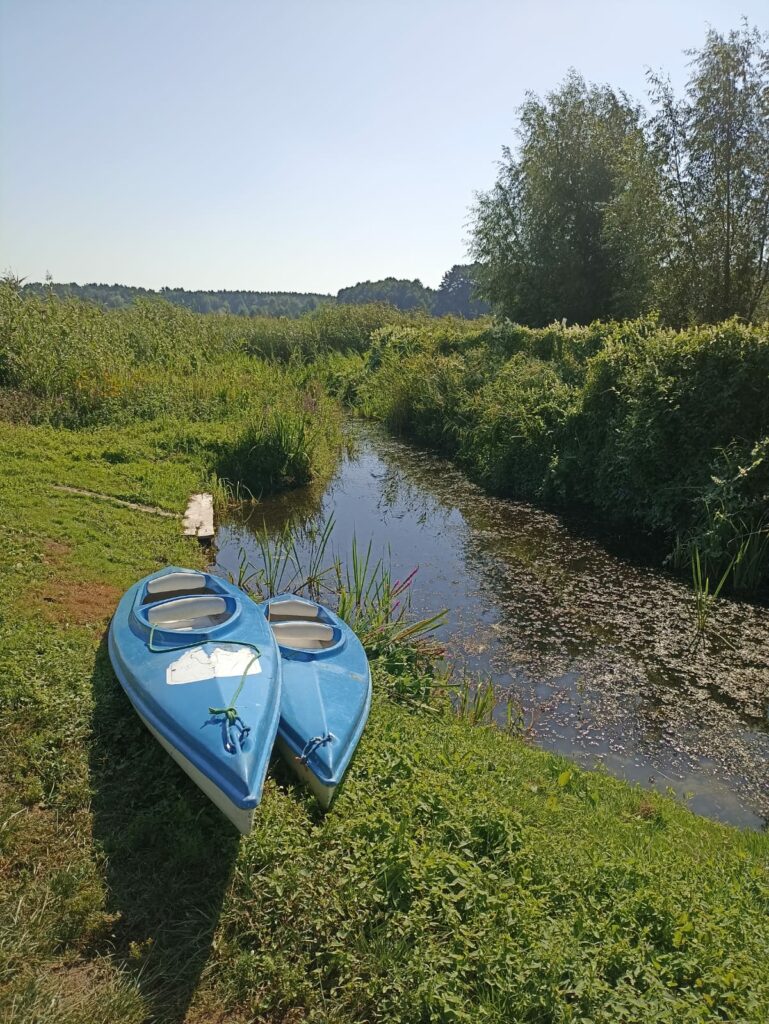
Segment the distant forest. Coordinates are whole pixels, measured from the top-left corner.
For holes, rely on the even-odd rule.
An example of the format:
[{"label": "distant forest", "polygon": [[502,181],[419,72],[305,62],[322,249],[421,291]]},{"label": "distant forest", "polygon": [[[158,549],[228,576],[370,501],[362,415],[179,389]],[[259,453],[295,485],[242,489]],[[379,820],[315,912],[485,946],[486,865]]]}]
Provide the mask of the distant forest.
[{"label": "distant forest", "polygon": [[74,297],[108,308],[119,308],[130,305],[137,299],[161,299],[201,313],[218,313],[245,316],[298,317],[324,304],[357,304],[384,302],[404,311],[422,309],[429,313],[475,318],[489,311],[489,304],[475,297],[472,265],[456,265],[445,273],[438,289],[427,288],[418,279],[410,280],[389,277],[379,281],[366,281],[340,290],[336,295],[316,293],[230,290],[202,291],[165,287],[158,291],[119,284],[26,283],[21,290],[26,293],[44,295],[52,293],[60,297]]}]

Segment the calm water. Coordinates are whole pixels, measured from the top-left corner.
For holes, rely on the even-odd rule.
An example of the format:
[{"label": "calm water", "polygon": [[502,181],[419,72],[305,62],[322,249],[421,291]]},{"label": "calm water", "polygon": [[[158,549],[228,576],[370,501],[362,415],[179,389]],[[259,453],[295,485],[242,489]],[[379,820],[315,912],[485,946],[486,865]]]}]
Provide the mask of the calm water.
[{"label": "calm water", "polygon": [[392,439],[371,425],[353,425],[354,449],[326,490],[308,489],[261,502],[247,523],[234,518],[218,532],[216,562],[220,570],[236,572],[242,547],[259,564],[251,527],[279,528],[287,521],[320,522],[334,515],[334,550],[344,557],[353,534],[389,559],[396,579],[418,566],[412,605],[418,615],[450,608],[447,624],[440,634],[451,660],[491,675],[496,683],[515,692],[532,724],[536,744],[649,787],[674,790],[696,812],[743,826],[761,827],[769,818],[769,732],[765,715],[769,699],[769,608],[722,600],[712,616],[712,639],[706,648],[692,651],[691,591],[661,571],[620,560],[599,543],[572,532],[558,517],[524,504],[489,497],[444,461]]}]

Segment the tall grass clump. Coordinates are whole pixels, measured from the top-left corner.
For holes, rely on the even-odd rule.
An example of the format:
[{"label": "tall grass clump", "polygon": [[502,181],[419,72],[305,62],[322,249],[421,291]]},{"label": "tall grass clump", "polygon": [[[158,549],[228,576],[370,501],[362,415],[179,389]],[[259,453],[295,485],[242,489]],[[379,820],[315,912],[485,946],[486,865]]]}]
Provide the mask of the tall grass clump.
[{"label": "tall grass clump", "polygon": [[331,605],[358,635],[370,659],[377,662],[393,681],[392,693],[400,699],[425,706],[433,690],[445,691],[447,683],[436,675],[435,663],[444,650],[433,634],[445,621],[445,610],[421,619],[412,614],[412,590],[416,569],[402,579],[394,579],[387,559],[374,555],[371,543],[363,548],[354,536],[344,557],[333,546],[333,516],[323,524],[286,524],[281,531],[272,534],[265,528],[254,531],[259,553],[258,564],[253,564],[242,554],[236,583],[263,599],[285,592],[302,593]]},{"label": "tall grass clump", "polygon": [[257,498],[272,491],[305,485],[319,476],[325,475],[332,469],[341,440],[341,420],[336,404],[316,388],[313,392],[294,395],[287,391],[275,404],[251,412],[233,429],[231,437],[220,447],[220,454],[215,467],[218,476],[248,489]]}]

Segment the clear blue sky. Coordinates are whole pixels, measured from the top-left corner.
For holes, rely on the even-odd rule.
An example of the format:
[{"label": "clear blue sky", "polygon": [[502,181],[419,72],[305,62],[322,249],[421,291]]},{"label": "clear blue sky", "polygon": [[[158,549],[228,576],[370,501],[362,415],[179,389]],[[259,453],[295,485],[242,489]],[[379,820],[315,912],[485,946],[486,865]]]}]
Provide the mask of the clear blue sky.
[{"label": "clear blue sky", "polygon": [[558,85],[571,65],[591,81],[606,82],[644,99],[646,66],[665,69],[679,88],[686,78],[684,48],[701,45],[708,23],[722,32],[738,26],[742,14],[764,31],[769,27],[767,0],[595,0],[586,3],[561,0],[274,0],[0,0],[0,267],[39,281],[49,270],[54,279],[163,286],[334,291],[346,285],[393,274],[436,286],[446,268],[465,259],[468,211],[475,191],[491,185],[501,145],[513,143],[517,109],[528,89],[541,94]]}]

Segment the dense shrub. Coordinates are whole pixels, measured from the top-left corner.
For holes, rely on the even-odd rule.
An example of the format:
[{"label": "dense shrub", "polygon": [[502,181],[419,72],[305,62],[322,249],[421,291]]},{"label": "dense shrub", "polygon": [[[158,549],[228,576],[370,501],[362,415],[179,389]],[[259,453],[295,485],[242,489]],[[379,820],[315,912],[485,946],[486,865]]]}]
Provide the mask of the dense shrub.
[{"label": "dense shrub", "polygon": [[526,498],[546,496],[552,475],[556,474],[559,445],[571,408],[573,389],[563,381],[552,365],[519,353],[511,358],[470,403],[473,426],[465,433],[462,454],[463,461],[487,487],[495,491]]},{"label": "dense shrub", "polygon": [[479,322],[452,330],[439,326],[392,326],[374,335],[368,361],[372,375],[360,392],[360,407],[399,432],[460,460],[473,476],[497,494],[591,508],[601,519],[667,535],[673,562],[683,568],[696,547],[709,573],[722,572],[733,560],[732,583],[753,590],[769,577],[766,446],[769,432],[769,336],[766,326],[746,326],[737,321],[680,331],[664,329],[651,317],[635,321],[575,327],[556,325],[537,330],[506,323]]},{"label": "dense shrub", "polygon": [[337,408],[323,393],[315,391],[297,395],[286,393],[274,404],[253,412],[221,446],[215,469],[219,477],[243,486],[256,497],[276,490],[303,485],[332,468],[335,452],[339,444],[341,426]]}]

